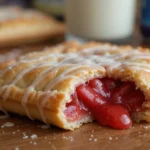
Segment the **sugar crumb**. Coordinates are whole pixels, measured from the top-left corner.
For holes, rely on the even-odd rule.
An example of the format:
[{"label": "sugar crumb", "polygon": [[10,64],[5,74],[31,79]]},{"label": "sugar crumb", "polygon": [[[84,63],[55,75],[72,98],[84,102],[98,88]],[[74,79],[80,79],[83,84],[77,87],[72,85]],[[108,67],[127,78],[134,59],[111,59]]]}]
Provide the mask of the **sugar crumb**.
[{"label": "sugar crumb", "polygon": [[32,139],[37,139],[37,135],[35,134],[34,134],[29,137]]},{"label": "sugar crumb", "polygon": [[26,132],[21,133],[23,134],[23,138],[22,136],[23,139],[28,139],[29,137],[30,136],[26,135]]},{"label": "sugar crumb", "polygon": [[150,126],[141,126],[145,129],[149,129],[150,127]]},{"label": "sugar crumb", "polygon": [[26,135],[22,137],[24,138],[22,139],[28,139],[28,136]]},{"label": "sugar crumb", "polygon": [[62,138],[66,140],[70,140],[68,141],[72,142],[74,141],[74,138],[71,136],[63,136]]},{"label": "sugar crumb", "polygon": [[94,142],[97,142],[97,139],[94,139]]},{"label": "sugar crumb", "polygon": [[47,129],[50,128],[50,125],[41,125],[40,127],[43,129]]},{"label": "sugar crumb", "polygon": [[109,140],[112,140],[112,137],[109,137]]}]

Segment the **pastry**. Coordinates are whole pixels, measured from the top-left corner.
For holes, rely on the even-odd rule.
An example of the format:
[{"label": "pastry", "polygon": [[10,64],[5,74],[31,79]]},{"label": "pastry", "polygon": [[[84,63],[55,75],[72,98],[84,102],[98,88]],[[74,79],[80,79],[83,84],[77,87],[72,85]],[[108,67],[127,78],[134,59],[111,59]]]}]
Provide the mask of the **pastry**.
[{"label": "pastry", "polygon": [[109,126],[118,129],[126,129],[132,127],[132,120],[139,122],[143,120],[150,122],[149,110],[150,100],[149,84],[150,80],[149,75],[150,52],[146,49],[138,48],[135,49],[130,46],[119,46],[92,42],[81,44],[75,42],[63,43],[40,52],[35,52],[24,55],[8,63],[6,61],[0,65],[0,102],[1,110],[11,112],[17,113],[21,115],[26,115],[32,119],[39,119],[46,123],[55,125],[63,129],[72,130],[79,127],[84,123],[90,122],[96,119],[100,124]]},{"label": "pastry", "polygon": [[17,7],[9,6],[11,7],[0,7],[0,47],[13,46],[29,43],[32,43],[44,41],[50,39],[62,38],[64,34],[64,25],[58,22],[53,18],[51,16],[47,16],[44,14],[40,12],[34,10],[28,9],[24,9]]}]

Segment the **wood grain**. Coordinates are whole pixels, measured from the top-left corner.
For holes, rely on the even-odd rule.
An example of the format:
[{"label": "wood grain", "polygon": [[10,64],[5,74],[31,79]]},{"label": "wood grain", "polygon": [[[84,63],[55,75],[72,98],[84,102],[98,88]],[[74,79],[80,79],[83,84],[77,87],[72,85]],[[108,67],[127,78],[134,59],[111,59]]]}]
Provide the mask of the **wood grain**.
[{"label": "wood grain", "polygon": [[[127,130],[116,130],[109,128],[100,126],[95,122],[84,125],[80,128],[73,131],[66,131],[52,126],[46,130],[42,128],[43,123],[36,121],[32,121],[25,117],[18,116],[13,114],[10,118],[0,119],[0,126],[3,127],[2,125],[7,122],[15,123],[15,125],[11,127],[0,128],[0,141],[1,149],[13,149],[18,148],[21,150],[31,149],[34,150],[40,149],[41,150],[51,149],[52,150],[67,150],[69,149],[74,150],[78,149],[95,150],[95,149],[108,150],[112,149],[131,150],[135,149],[137,150],[141,150],[141,149],[145,150],[150,148],[150,124],[144,123],[134,124],[132,128]],[[36,135],[38,138],[31,138]]]}]

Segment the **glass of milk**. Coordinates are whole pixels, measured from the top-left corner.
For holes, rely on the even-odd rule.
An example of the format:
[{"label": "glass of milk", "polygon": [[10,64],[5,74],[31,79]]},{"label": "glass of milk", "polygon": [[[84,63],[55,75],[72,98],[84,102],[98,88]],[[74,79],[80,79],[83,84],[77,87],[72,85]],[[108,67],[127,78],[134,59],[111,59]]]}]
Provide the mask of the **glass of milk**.
[{"label": "glass of milk", "polygon": [[136,0],[65,0],[65,15],[66,19],[67,35],[66,37],[70,39],[74,38],[86,40],[97,40],[112,41],[116,41],[125,39],[132,36],[133,31],[134,27],[135,16]]}]

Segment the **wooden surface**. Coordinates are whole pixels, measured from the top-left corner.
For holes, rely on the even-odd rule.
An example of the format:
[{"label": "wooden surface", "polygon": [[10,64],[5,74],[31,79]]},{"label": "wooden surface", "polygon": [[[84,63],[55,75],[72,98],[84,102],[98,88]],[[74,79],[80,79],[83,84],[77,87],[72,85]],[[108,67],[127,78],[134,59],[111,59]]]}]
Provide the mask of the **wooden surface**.
[{"label": "wooden surface", "polygon": [[[43,129],[42,122],[32,121],[24,117],[20,117],[15,115],[5,119],[0,119],[0,126],[4,128],[0,128],[0,149],[7,149],[9,150],[14,149],[27,150],[25,149],[31,150],[29,149],[36,150],[48,150],[46,149],[55,150],[80,150],[84,149],[89,150],[94,150],[98,149],[103,150],[134,150],[132,149],[141,150],[146,150],[150,149],[150,124],[144,123],[134,124],[132,128],[127,130],[116,130],[105,127],[99,126],[96,122],[83,125],[82,127],[73,131],[65,131],[58,128],[52,126],[47,129]],[[14,126],[10,127],[3,127],[3,124],[8,122],[14,123]]]},{"label": "wooden surface", "polygon": [[[98,125],[96,122],[83,125],[82,127],[73,131],[66,131],[52,126],[48,129],[44,129],[45,126],[40,122],[36,121],[32,121],[27,118],[16,115],[12,115],[8,118],[1,118],[0,114],[0,150],[39,150],[48,150],[46,149],[55,150],[94,150],[98,149],[103,150],[135,150],[133,149],[140,150],[150,150],[150,124],[146,123],[134,124],[132,128],[127,130],[116,130]],[[39,45],[28,48],[28,46],[23,47],[25,53],[26,52],[34,50],[39,50],[46,46],[44,45],[37,46]],[[140,39],[133,41],[133,45],[138,45],[142,43]],[[3,125],[9,122],[15,124],[10,127]],[[0,52],[4,53],[10,50],[9,49],[1,49]],[[148,47],[148,44],[143,46]]]}]

